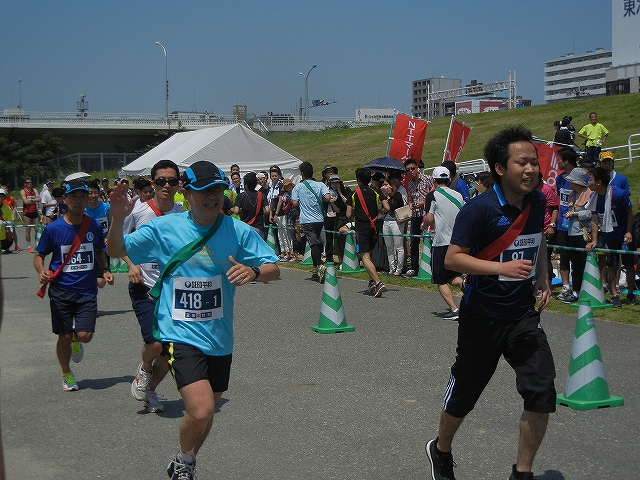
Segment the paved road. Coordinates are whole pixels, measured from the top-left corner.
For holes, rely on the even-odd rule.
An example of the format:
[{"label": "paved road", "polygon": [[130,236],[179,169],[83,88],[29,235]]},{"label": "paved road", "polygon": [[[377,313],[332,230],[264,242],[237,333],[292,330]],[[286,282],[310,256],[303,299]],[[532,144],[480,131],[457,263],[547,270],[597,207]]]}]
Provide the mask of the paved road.
[{"label": "paved road", "polygon": [[[222,477],[233,479],[427,479],[426,441],[435,435],[442,397],[455,347],[456,324],[433,315],[445,305],[436,293],[392,287],[380,300],[364,295],[365,282],[342,277],[338,282],[348,322],[356,327],[355,332],[330,335],[313,333],[310,326],[318,324],[322,288],[301,271],[283,269],[281,281],[238,288],[236,312],[236,345],[230,390],[224,395],[211,435],[199,454],[198,473],[201,480]],[[5,316],[0,340],[2,428],[9,479],[163,479],[166,464],[177,448],[177,431],[184,406],[170,378],[157,389],[165,398],[166,412],[148,415],[128,392],[139,357],[140,335],[126,291],[126,275],[118,274],[116,285],[99,291],[100,315],[94,340],[87,346],[84,360],[74,368],[81,391],[69,393],[62,392],[60,369],[54,354],[55,338],[50,329],[48,302],[35,296],[38,285],[29,253],[2,256],[5,296]],[[562,406],[551,419],[548,433],[534,465],[537,480],[638,478],[640,417],[640,328],[598,321],[597,327],[611,392],[626,399],[623,407],[578,413]],[[479,403],[459,432],[454,449],[457,479],[507,479],[514,460],[521,403],[509,368],[503,361]],[[544,313],[543,320],[556,356],[559,391],[563,390],[576,317]]]}]

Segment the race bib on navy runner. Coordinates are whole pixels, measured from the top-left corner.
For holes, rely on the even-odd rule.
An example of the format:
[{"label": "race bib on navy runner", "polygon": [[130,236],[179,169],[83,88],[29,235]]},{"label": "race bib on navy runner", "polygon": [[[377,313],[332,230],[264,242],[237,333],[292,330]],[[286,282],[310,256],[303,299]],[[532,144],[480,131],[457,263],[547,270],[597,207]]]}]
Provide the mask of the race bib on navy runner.
[{"label": "race bib on navy runner", "polygon": [[[93,243],[83,243],[78,248],[71,258],[68,260],[67,265],[63,268],[63,272],[79,272],[91,270],[94,268],[94,247]],[[66,258],[71,246],[69,245],[63,245],[61,247],[62,259]]]},{"label": "race bib on navy runner", "polygon": [[[531,260],[533,267],[527,278],[531,278],[535,276],[537,258],[542,236],[541,232],[536,234],[520,235],[514,241],[500,256],[500,262],[508,262],[514,260]],[[518,279],[500,276],[497,278],[501,281],[521,281]]]},{"label": "race bib on navy runner", "polygon": [[223,310],[221,280],[221,275],[213,277],[198,278],[182,277],[173,277],[173,291],[172,318],[175,320],[188,321],[207,321],[222,318],[223,314]]}]

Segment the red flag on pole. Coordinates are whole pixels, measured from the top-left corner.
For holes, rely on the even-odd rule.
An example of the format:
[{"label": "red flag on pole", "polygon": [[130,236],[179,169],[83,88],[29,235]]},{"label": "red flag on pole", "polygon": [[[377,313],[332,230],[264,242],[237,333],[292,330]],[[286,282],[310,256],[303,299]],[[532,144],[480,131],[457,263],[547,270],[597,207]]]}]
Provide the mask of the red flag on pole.
[{"label": "red flag on pole", "polygon": [[417,160],[421,159],[428,122],[402,114],[397,114],[395,120],[393,131],[387,156],[403,162],[410,158]]},{"label": "red flag on pole", "polygon": [[452,160],[456,163],[470,133],[471,128],[458,120],[453,115],[452,117],[447,144],[447,146],[444,153],[443,160]]},{"label": "red flag on pole", "polygon": [[560,172],[557,161],[556,153],[562,147],[556,146],[551,146],[546,143],[540,143],[534,142],[537,151],[540,170],[543,176],[543,180],[552,187],[555,188],[556,184],[556,178]]}]

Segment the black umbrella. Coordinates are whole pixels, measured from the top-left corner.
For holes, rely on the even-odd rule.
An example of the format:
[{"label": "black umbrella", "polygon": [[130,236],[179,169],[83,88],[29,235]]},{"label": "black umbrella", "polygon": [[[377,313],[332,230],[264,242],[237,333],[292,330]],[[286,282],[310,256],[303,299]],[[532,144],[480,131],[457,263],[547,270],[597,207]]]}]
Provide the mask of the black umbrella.
[{"label": "black umbrella", "polygon": [[377,171],[385,173],[398,172],[405,172],[405,167],[403,162],[397,160],[389,157],[382,157],[371,161],[367,164],[364,167],[374,171]]}]

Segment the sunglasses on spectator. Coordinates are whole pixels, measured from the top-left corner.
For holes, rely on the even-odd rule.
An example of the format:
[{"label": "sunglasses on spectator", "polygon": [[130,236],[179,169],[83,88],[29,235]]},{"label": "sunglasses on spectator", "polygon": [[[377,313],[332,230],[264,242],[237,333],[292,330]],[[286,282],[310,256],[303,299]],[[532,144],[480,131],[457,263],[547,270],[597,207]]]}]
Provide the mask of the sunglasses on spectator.
[{"label": "sunglasses on spectator", "polygon": [[163,187],[168,183],[171,187],[177,186],[179,184],[179,180],[178,179],[174,177],[167,179],[160,177],[162,178],[157,178],[153,180],[153,183],[158,186]]},{"label": "sunglasses on spectator", "polygon": [[410,167],[406,168],[407,173],[408,171],[412,171],[417,170],[418,167]]}]

